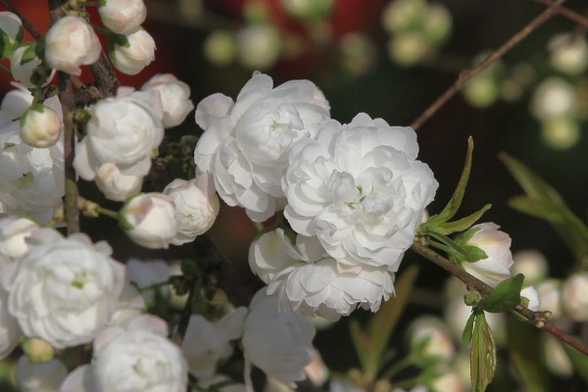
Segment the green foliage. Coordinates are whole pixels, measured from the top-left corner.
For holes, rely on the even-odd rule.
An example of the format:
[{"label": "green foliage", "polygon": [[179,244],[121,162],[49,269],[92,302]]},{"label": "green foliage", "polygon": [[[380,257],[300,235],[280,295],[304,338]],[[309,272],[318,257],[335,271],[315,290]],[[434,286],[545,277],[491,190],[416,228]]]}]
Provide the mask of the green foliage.
[{"label": "green foliage", "polygon": [[525,322],[520,321],[514,318],[507,319],[508,342],[508,346],[510,357],[525,391],[532,392],[546,392],[550,390],[548,374],[542,362],[537,359],[541,357],[540,331],[533,326]]},{"label": "green foliage", "polygon": [[496,366],[496,350],[492,332],[486,320],[484,312],[480,310],[474,310],[470,316],[465,327],[463,336],[464,342],[471,342],[470,357],[470,375],[472,388],[474,392],[484,392],[494,377]]},{"label": "green foliage", "polygon": [[480,301],[476,307],[482,310],[493,313],[498,313],[510,311],[514,307],[520,304],[521,300],[520,294],[524,279],[524,274],[518,274],[510,278],[499,283],[492,293],[487,296]]},{"label": "green foliage", "polygon": [[583,221],[576,216],[569,208],[559,193],[551,186],[521,162],[502,152],[499,157],[526,194],[517,196],[510,199],[509,204],[512,208],[531,216],[547,221],[552,225],[574,254],[578,262],[586,262],[588,254],[588,228]]},{"label": "green foliage", "polygon": [[363,330],[357,322],[351,322],[350,329],[352,340],[364,371],[369,380],[374,381],[381,367],[386,351],[388,341],[402,315],[407,304],[418,273],[418,267],[411,266],[401,274],[396,283],[396,295],[383,305],[380,309],[377,314],[373,316],[366,328]]},{"label": "green foliage", "polygon": [[575,370],[578,375],[588,384],[588,357],[575,349],[565,344],[561,345],[565,350],[572,363]]}]

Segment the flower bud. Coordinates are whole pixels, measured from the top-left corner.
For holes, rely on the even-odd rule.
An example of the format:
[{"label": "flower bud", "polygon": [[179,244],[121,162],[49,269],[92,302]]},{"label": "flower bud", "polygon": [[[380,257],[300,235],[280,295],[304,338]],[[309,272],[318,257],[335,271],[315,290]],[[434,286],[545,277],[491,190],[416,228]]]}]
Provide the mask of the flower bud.
[{"label": "flower bud", "polygon": [[382,22],[385,29],[390,32],[397,32],[408,29],[415,24],[419,24],[426,13],[427,5],[425,0],[396,0],[389,3],[382,15]]},{"label": "flower bud", "polygon": [[490,74],[483,73],[466,82],[463,92],[464,97],[469,104],[477,108],[483,108],[491,106],[498,98],[500,92],[498,83],[494,76]]},{"label": "flower bud", "polygon": [[575,93],[572,85],[563,79],[554,77],[545,80],[539,85],[535,91],[531,104],[531,110],[534,116],[543,120],[560,117],[564,117],[574,112],[575,98]]},{"label": "flower bud", "polygon": [[55,352],[54,348],[50,344],[44,340],[36,338],[33,338],[26,341],[23,345],[23,350],[26,354],[30,361],[36,363],[41,363],[50,361],[54,358]]},{"label": "flower bud", "polygon": [[425,16],[423,28],[424,28],[424,33],[428,41],[433,45],[439,45],[447,39],[451,31],[452,23],[452,17],[446,7],[440,4],[431,4],[427,9]]},{"label": "flower bud", "polygon": [[23,62],[23,57],[27,51],[31,50],[29,46],[22,46],[15,50],[10,59],[11,68],[11,73],[14,79],[27,87],[44,86],[48,85],[53,78],[56,72],[47,68],[46,66],[42,64],[42,60],[35,56],[30,60],[24,63]]},{"label": "flower bud", "polygon": [[413,65],[425,59],[430,53],[431,49],[422,34],[418,32],[404,32],[396,35],[389,41],[388,50],[389,54],[392,60],[401,65],[406,66]]},{"label": "flower bud", "polygon": [[67,369],[63,363],[58,360],[53,360],[42,363],[36,363],[32,362],[25,356],[21,356],[16,366],[16,371],[15,378],[16,384],[20,391],[27,392],[45,392],[58,391],[62,383],[68,374]]},{"label": "flower bud", "polygon": [[173,199],[168,196],[157,193],[147,193],[136,196],[129,200],[121,212],[121,223],[128,236],[135,242],[145,247],[153,249],[168,248],[170,243],[173,241],[177,233],[177,227],[176,214]]},{"label": "flower bud", "polygon": [[225,66],[233,62],[236,56],[237,47],[234,35],[230,32],[220,30],[211,32],[207,37],[204,44],[204,54],[208,61],[217,66]]},{"label": "flower bud", "polygon": [[508,278],[512,275],[510,269],[513,263],[512,255],[510,250],[511,242],[510,236],[506,233],[499,230],[499,226],[493,223],[484,223],[473,226],[471,230],[477,230],[466,244],[478,247],[486,253],[487,258],[473,262],[467,262],[462,264],[465,270],[479,279],[494,287],[503,280]]},{"label": "flower bud", "polygon": [[21,130],[20,134],[23,141],[30,146],[38,148],[46,148],[56,144],[60,137],[61,133],[61,120],[58,114],[53,110],[43,105],[33,105],[23,116],[21,123]]},{"label": "flower bud", "polygon": [[98,10],[103,24],[110,30],[116,33],[127,35],[136,32],[145,21],[147,14],[147,10],[143,0],[104,0]]},{"label": "flower bud", "polygon": [[214,183],[208,174],[203,174],[191,181],[187,181],[180,179],[176,179],[165,188],[163,193],[169,196],[174,200],[178,230],[176,237],[172,242],[175,245],[181,245],[185,243],[194,241],[196,237],[208,231],[215,221],[219,211],[220,203],[215,191]]},{"label": "flower bud", "polygon": [[520,295],[525,303],[528,309],[532,311],[539,311],[541,306],[539,296],[537,290],[533,287],[529,286],[520,291]]},{"label": "flower bud", "polygon": [[125,44],[116,44],[111,56],[115,68],[121,72],[128,75],[135,75],[142,71],[147,66],[154,61],[155,57],[156,44],[153,38],[145,29],[140,29],[136,32],[126,36],[128,42]]},{"label": "flower bud", "polygon": [[553,37],[549,42],[548,46],[550,53],[550,63],[557,70],[570,75],[578,75],[583,73],[588,67],[588,45],[583,35],[573,33],[571,34],[560,34]]},{"label": "flower bud", "polygon": [[163,112],[163,125],[167,128],[171,128],[180,125],[195,107],[190,99],[190,87],[185,83],[179,80],[171,74],[158,74],[151,78],[141,89],[145,91],[153,91],[157,92],[161,101]]},{"label": "flower bud", "polygon": [[279,34],[273,27],[262,25],[253,25],[240,30],[237,36],[239,55],[239,60],[243,65],[252,69],[256,69],[261,70],[270,68],[278,60],[281,49],[281,43]]},{"label": "flower bud", "polygon": [[521,273],[525,276],[524,285],[533,285],[543,280],[547,274],[547,261],[543,254],[536,250],[523,250],[514,254],[513,259],[514,261],[512,269],[513,275]]},{"label": "flower bud", "polygon": [[552,148],[560,150],[568,149],[576,145],[580,139],[581,135],[581,127],[577,120],[570,116],[564,116],[562,117],[557,117],[552,119],[548,119],[542,122],[542,131],[541,136],[545,144]]},{"label": "flower bud", "polygon": [[58,20],[51,28],[47,34],[46,39],[45,57],[47,62],[51,68],[62,71],[75,76],[81,76],[81,65],[87,65],[95,63],[99,59],[101,52],[101,45],[97,36],[92,28],[87,21],[80,17],[74,16],[67,16]]},{"label": "flower bud", "polygon": [[558,340],[549,335],[545,334],[543,336],[543,356],[546,367],[552,372],[561,377],[568,378],[573,374],[573,366],[569,357],[562,345]]},{"label": "flower bud", "polygon": [[32,236],[34,232],[38,230],[39,226],[34,222],[26,218],[20,218],[12,216],[0,217],[0,284],[8,289],[10,285],[18,267],[18,262],[29,250],[29,245],[26,240]]},{"label": "flower bud", "polygon": [[560,282],[554,279],[550,279],[536,286],[542,310],[551,312],[552,318],[556,319],[561,317],[562,312],[561,301],[561,297]]},{"label": "flower bud", "polygon": [[95,180],[98,188],[109,200],[118,201],[124,201],[131,197],[136,195],[141,192],[143,178],[139,176],[135,176],[122,174],[117,166],[112,163],[103,163],[97,171]]},{"label": "flower bud", "polygon": [[456,350],[451,338],[447,330],[441,321],[432,317],[423,317],[414,321],[409,328],[410,342],[413,347],[424,341],[427,341],[422,353],[426,356],[435,357],[447,361],[451,360],[454,357]]},{"label": "flower bud", "polygon": [[561,295],[561,302],[564,308],[564,310],[570,319],[581,322],[588,321],[588,273],[578,273],[569,277],[563,284]]}]

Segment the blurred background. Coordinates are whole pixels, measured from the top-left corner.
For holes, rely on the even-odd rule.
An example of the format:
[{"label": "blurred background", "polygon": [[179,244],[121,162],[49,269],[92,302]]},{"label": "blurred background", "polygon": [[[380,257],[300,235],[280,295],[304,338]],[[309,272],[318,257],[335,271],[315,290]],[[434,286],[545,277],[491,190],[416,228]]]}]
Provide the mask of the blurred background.
[{"label": "blurred background", "polygon": [[[460,70],[474,65],[482,56],[500,45],[547,7],[540,1],[516,0],[145,0],[150,10],[146,27],[158,44],[156,62],[137,77],[120,76],[122,84],[139,85],[157,73],[172,73],[191,86],[194,103],[217,91],[234,97],[256,69],[270,74],[277,84],[290,79],[307,78],[316,83],[330,100],[333,118],[347,123],[358,111],[381,117],[393,125],[408,125],[455,80]],[[489,202],[494,206],[484,219],[495,221],[513,237],[513,250],[537,249],[547,257],[550,277],[566,277],[577,267],[572,255],[550,225],[509,209],[506,200],[522,192],[496,156],[502,150],[521,160],[555,187],[583,221],[587,219],[588,159],[588,89],[588,46],[584,29],[557,15],[510,52],[505,58],[478,77],[419,130],[420,158],[430,165],[441,185],[430,211],[439,211],[451,195],[462,168],[467,136],[473,135],[476,145],[472,178],[463,206],[464,215]],[[247,305],[250,293],[261,284],[248,272],[247,249],[256,231],[242,211],[224,207],[209,237],[236,270],[242,271],[234,285],[237,301]],[[400,325],[406,326],[419,315],[433,313],[443,317],[446,275],[433,265],[418,261],[421,268],[413,301]],[[349,338],[347,320],[318,335],[317,346],[330,370],[343,373],[359,365]],[[145,258],[161,258],[163,253],[132,247],[114,226],[85,222],[85,228],[97,239],[109,239],[120,260],[139,253]],[[43,31],[47,30],[48,19],[45,1],[12,0],[15,5]],[[564,373],[550,375],[551,390],[588,391],[580,377]],[[506,361],[492,390],[532,390],[516,387],[516,376]],[[181,127],[168,131],[169,140],[179,144],[185,135],[199,136],[200,131],[191,117]],[[407,350],[403,328],[398,328],[390,343],[396,351]],[[569,0],[565,5],[588,16],[585,0]],[[4,92],[11,88],[9,75],[1,74],[0,87]],[[189,256],[194,249],[188,246],[175,250],[175,257]],[[84,184],[82,193],[99,197],[92,184]],[[159,190],[164,186],[155,179],[146,186]],[[408,253],[404,265],[412,263],[416,256]],[[356,312],[360,321],[369,315]],[[187,175],[180,167],[177,176]],[[159,171],[174,171],[163,166]]]}]

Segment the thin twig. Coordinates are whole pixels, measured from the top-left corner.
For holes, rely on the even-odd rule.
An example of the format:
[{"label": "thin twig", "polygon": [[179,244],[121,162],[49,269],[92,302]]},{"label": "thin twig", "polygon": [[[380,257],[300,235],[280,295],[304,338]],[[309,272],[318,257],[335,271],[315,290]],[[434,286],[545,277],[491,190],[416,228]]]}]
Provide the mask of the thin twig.
[{"label": "thin twig", "polygon": [[[585,16],[575,11],[564,6],[556,6],[556,12],[561,15],[583,27],[588,29],[588,17]],[[533,0],[536,2],[549,6],[555,3],[551,0]]]},{"label": "thin twig", "polygon": [[16,9],[11,0],[0,0],[0,3],[4,5],[7,10],[17,15],[20,19],[22,23],[24,28],[32,35],[35,40],[39,40],[42,36],[36,29],[32,23]]},{"label": "thin twig", "polygon": [[554,15],[557,14],[557,8],[566,0],[558,0],[513,36],[497,50],[491,53],[488,57],[473,68],[461,72],[456,81],[417,118],[411,125],[412,128],[419,129],[438,111],[453,97],[458,93],[465,83],[483,71],[502,57],[535,30],[541,26]]},{"label": "thin twig", "polygon": [[[63,112],[64,134],[64,157],[65,179],[65,189],[64,206],[65,220],[68,234],[80,232],[78,202],[78,191],[75,170],[73,166],[73,162],[75,154],[75,140],[76,126],[73,117],[76,104],[76,100],[74,88],[70,76],[63,72],[59,72],[59,97],[62,107]],[[52,24],[64,16],[60,0],[49,0],[49,7]]]},{"label": "thin twig", "polygon": [[[490,286],[468,273],[462,268],[418,241],[411,247],[415,252],[444,269],[459,279],[469,287],[474,289],[484,296],[489,294],[494,290]],[[534,312],[522,305],[518,305],[511,310],[537,327],[544,330],[548,333],[582,353],[588,356],[588,348],[583,342],[576,338],[567,334],[552,323],[546,322],[545,312]]]}]

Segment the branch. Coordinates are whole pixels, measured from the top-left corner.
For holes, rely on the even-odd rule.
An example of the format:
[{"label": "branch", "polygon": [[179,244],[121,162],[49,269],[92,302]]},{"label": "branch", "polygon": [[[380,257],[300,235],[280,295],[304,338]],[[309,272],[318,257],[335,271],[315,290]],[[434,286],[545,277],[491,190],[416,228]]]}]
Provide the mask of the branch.
[{"label": "branch", "polygon": [[499,48],[493,52],[483,61],[473,68],[462,71],[459,75],[457,80],[414,121],[410,126],[415,129],[419,129],[438,111],[452,98],[458,93],[465,83],[486,69],[492,64],[501,58],[535,30],[541,26],[557,13],[560,5],[566,0],[559,0],[549,5],[551,6],[534,19],[518,32]]},{"label": "branch", "polygon": [[[451,274],[459,279],[469,287],[475,289],[485,296],[489,294],[493,291],[492,287],[468,273],[461,267],[417,241],[411,248],[418,254],[431,261],[447,271]],[[588,356],[588,348],[583,342],[576,338],[567,334],[552,323],[546,322],[546,312],[534,312],[522,305],[516,305],[511,312],[520,316],[536,326],[536,327],[544,330],[548,333],[582,353]]]},{"label": "branch", "polygon": [[[556,12],[562,16],[570,20],[587,29],[588,29],[588,18],[583,15],[564,6],[558,5],[556,8]],[[533,0],[536,2],[549,6],[554,4],[554,0]]]},{"label": "branch", "polygon": [[[64,134],[64,154],[65,186],[64,209],[66,225],[68,234],[80,232],[78,202],[78,190],[76,180],[76,174],[73,166],[73,162],[75,155],[75,140],[76,126],[73,118],[73,114],[75,110],[76,100],[73,83],[69,75],[61,71],[58,72],[59,80],[59,97],[62,107],[63,112]],[[52,24],[53,23],[65,15],[62,8],[60,0],[49,0],[49,7]]]},{"label": "branch", "polygon": [[91,68],[96,78],[96,86],[100,91],[103,97],[114,96],[119,86],[119,82],[116,76],[111,62],[109,58],[103,52],[101,56],[97,62],[91,65]]},{"label": "branch", "polygon": [[0,3],[4,5],[7,10],[17,15],[20,19],[25,29],[32,35],[35,40],[41,39],[41,35],[36,29],[33,24],[14,7],[11,0],[0,0]]}]

